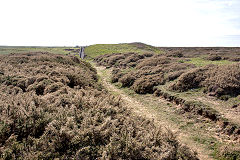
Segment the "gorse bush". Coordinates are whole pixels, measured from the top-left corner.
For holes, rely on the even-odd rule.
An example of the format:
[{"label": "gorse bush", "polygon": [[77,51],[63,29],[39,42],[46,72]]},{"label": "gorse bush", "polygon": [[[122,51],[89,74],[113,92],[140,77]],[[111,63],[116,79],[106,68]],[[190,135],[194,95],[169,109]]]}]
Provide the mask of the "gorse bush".
[{"label": "gorse bush", "polygon": [[204,87],[208,90],[205,91],[210,95],[219,97],[223,95],[225,95],[236,96],[240,94],[240,65],[238,62],[237,64],[227,65],[220,65],[222,66],[215,65],[211,65],[204,67],[192,70],[189,71],[181,75],[176,83],[174,83],[171,87],[173,90],[186,91],[186,90],[195,88]]},{"label": "gorse bush", "polygon": [[177,71],[170,73],[167,77],[167,81],[172,81],[176,79],[184,73],[184,71]]},{"label": "gorse bush", "polygon": [[[238,159],[239,155],[239,147],[234,147],[220,152],[219,149],[220,145],[225,144],[225,138],[219,135],[219,131],[227,137],[232,137],[233,143],[239,146],[238,141],[239,134],[238,119],[237,115],[239,107],[239,97],[232,98],[240,94],[240,67],[239,63],[231,62],[234,58],[237,62],[239,55],[239,48],[207,48],[169,47],[159,48],[165,52],[158,54],[153,54],[121,53],[96,57],[95,60],[99,65],[105,66],[111,70],[112,70],[112,83],[119,82],[115,85],[123,87],[127,87],[139,94],[153,94],[158,97],[167,101],[166,106],[179,110],[175,113],[182,114],[184,118],[186,113],[188,118],[196,120],[200,125],[204,122],[206,117],[209,121],[208,122],[214,129],[210,132],[217,132],[217,139],[212,143],[214,147],[210,149],[214,154],[214,158],[231,159]],[[147,101],[145,102],[153,103],[151,95],[146,95]],[[219,99],[213,98],[208,96],[215,96]],[[224,100],[228,102],[221,102],[218,100]],[[204,119],[204,121],[198,121],[200,120],[197,118]],[[203,144],[209,147],[208,143]],[[212,134],[207,136],[212,138]],[[202,92],[206,93],[208,95],[204,95]],[[202,130],[202,126],[198,129]],[[181,130],[185,128],[180,128]],[[196,143],[201,143],[200,141]]]},{"label": "gorse bush", "polygon": [[205,73],[205,71],[208,69],[205,67],[203,68],[199,68],[193,69],[182,74],[181,75],[178,79],[176,83],[173,84],[169,87],[173,90],[177,90],[182,92],[191,89],[200,87],[200,83],[206,78]]},{"label": "gorse bush", "polygon": [[30,53],[26,54],[16,54],[1,56],[0,71],[0,159],[52,159],[56,158],[63,159],[197,159],[195,154],[189,149],[179,143],[171,132],[160,127],[155,126],[153,122],[137,116],[132,116],[131,112],[122,106],[121,98],[112,96],[104,90],[98,82],[96,71],[89,64],[71,56],[55,55],[47,53]]},{"label": "gorse bush", "polygon": [[227,95],[236,96],[240,94],[240,63],[236,63],[238,64],[219,66],[215,66],[211,68],[209,68],[206,72],[206,78],[202,83],[202,85],[208,88],[208,92],[210,92],[214,95],[219,97],[219,96],[223,95]]},{"label": "gorse bush", "polygon": [[[154,86],[161,85],[165,84],[166,81],[171,81],[179,77],[184,71],[195,67],[195,65],[186,63],[182,63],[178,62],[179,58],[173,58],[161,55],[152,54],[148,53],[140,55],[136,53],[122,53],[124,54],[117,53],[119,54],[105,55],[100,56],[94,59],[100,65],[114,68],[112,73],[113,75],[111,80],[113,83],[117,82],[121,82],[122,87],[130,87],[137,93],[144,94],[149,93],[153,93]],[[133,68],[129,71],[128,70],[129,68]]]},{"label": "gorse bush", "polygon": [[[170,84],[169,89],[177,91],[184,92],[190,89],[205,87],[205,92],[212,96],[220,97],[224,95],[232,96],[236,96],[240,94],[240,77],[239,79],[240,72],[239,63],[231,64],[219,65],[215,65],[211,64],[201,67],[196,67],[194,64],[181,62],[183,56],[170,56],[175,53],[177,54],[181,52],[171,52],[164,55],[144,54],[140,55],[136,53],[120,53],[109,55],[103,55],[94,59],[100,65],[111,67],[113,67],[115,71],[113,73],[112,82],[121,82],[123,87],[130,87],[137,93],[143,94],[148,93],[153,93],[153,86],[163,85],[167,82],[176,80],[176,82]],[[217,54],[211,54],[206,58],[212,61],[219,60],[223,59]],[[202,62],[206,60],[200,58]],[[132,68],[131,71],[127,69]]]},{"label": "gorse bush", "polygon": [[154,91],[154,86],[156,86],[160,84],[164,84],[165,83],[164,79],[164,75],[160,73],[161,74],[157,74],[145,76],[142,78],[137,79],[134,83],[132,87],[135,92],[140,94],[153,93]]}]

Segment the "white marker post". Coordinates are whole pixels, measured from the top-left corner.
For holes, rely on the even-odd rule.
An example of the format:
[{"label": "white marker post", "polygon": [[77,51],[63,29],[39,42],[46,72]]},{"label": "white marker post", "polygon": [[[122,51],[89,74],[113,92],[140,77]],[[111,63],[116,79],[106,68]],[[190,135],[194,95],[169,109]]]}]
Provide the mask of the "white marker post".
[{"label": "white marker post", "polygon": [[84,59],[85,54],[84,53],[84,48],[86,48],[82,46],[80,49],[79,55],[81,59]]}]

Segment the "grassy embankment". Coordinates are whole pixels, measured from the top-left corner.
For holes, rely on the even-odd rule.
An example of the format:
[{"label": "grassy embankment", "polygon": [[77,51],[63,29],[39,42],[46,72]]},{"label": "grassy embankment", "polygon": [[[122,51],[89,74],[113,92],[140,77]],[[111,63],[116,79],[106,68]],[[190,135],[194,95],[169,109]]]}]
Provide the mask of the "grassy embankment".
[{"label": "grassy embankment", "polygon": [[163,52],[159,49],[155,47],[148,45],[147,45],[140,43],[126,43],[122,44],[99,44],[88,46],[85,50],[86,55],[92,58],[94,58],[100,55],[116,53],[124,53],[133,52],[141,54],[144,53],[161,53]]}]

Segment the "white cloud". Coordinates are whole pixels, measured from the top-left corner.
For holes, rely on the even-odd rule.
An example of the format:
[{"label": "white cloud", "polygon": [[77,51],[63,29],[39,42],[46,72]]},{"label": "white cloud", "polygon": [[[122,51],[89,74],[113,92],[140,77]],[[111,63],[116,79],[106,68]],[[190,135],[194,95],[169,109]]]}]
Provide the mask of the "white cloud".
[{"label": "white cloud", "polygon": [[75,45],[101,43],[115,43],[139,41],[156,45],[207,45],[206,42],[213,37],[228,35],[233,35],[240,34],[239,23],[239,13],[236,6],[239,3],[235,0],[225,1],[227,0],[180,0],[122,0],[120,1],[106,0],[36,0],[10,0],[1,2],[0,17],[0,45]]}]

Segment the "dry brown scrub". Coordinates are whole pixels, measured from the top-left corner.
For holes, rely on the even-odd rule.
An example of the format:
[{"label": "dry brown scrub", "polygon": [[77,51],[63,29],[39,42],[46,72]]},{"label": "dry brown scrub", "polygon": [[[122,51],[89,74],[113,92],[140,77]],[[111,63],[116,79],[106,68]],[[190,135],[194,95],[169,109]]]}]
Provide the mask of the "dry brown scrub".
[{"label": "dry brown scrub", "polygon": [[[231,61],[239,61],[240,59],[240,47],[159,47],[159,49],[163,51],[166,56],[173,57],[192,57],[207,56],[207,59],[211,60],[222,59],[227,59]],[[219,57],[216,57],[217,56]]]},{"label": "dry brown scrub", "polygon": [[[193,100],[185,100],[176,96],[172,96],[176,94],[169,91],[169,89],[178,92],[184,92],[196,88],[202,88],[209,95],[222,98],[239,95],[240,93],[240,64],[235,63],[230,65],[225,64],[220,66],[216,65],[210,65],[203,67],[196,67],[195,65],[183,62],[190,60],[185,57],[199,57],[198,53],[203,50],[195,48],[194,50],[189,49],[189,53],[185,54],[182,52],[174,52],[162,55],[154,55],[140,59],[135,62],[127,61],[124,59],[118,59],[115,64],[108,65],[108,61],[113,55],[109,55],[99,60],[97,57],[98,64],[109,67],[112,67],[112,83],[120,82],[123,87],[129,87],[139,94],[152,93],[170,102],[175,103],[181,108],[181,113],[189,112],[204,119],[207,118],[221,127],[222,134],[231,135],[235,141],[239,139],[240,130],[239,126],[225,118],[217,111],[213,107],[199,101]],[[205,55],[209,56],[209,60],[215,61],[213,60],[225,59],[226,54],[223,53],[210,48],[203,49],[205,53],[200,54],[200,56]],[[216,151],[219,157],[229,158],[234,157],[239,157],[239,151],[235,151],[240,147],[234,148],[222,152]],[[188,54],[195,52],[193,55]],[[131,57],[126,57],[124,58],[128,59]],[[124,63],[129,62],[129,65]],[[164,90],[157,89],[158,87]],[[166,85],[165,82],[169,82]],[[159,85],[165,85],[163,86],[157,86]],[[233,107],[239,107],[237,105]],[[219,53],[219,55],[215,53]],[[169,94],[173,93],[173,95]]]},{"label": "dry brown scrub", "polygon": [[[147,54],[140,55],[136,53],[127,53],[119,55],[121,54],[106,55],[100,56],[96,58],[96,62],[100,65],[102,65],[110,67],[114,67],[112,74],[113,74],[112,78],[112,82],[121,82],[122,87],[130,87],[137,93],[144,94],[149,93],[153,93],[154,89],[154,86],[161,85],[165,84],[166,81],[171,81],[177,78],[186,70],[190,68],[196,67],[192,64],[177,62],[181,59],[177,58],[172,58],[160,55],[154,55],[146,53]],[[112,63],[113,58],[115,63]],[[127,71],[123,71],[124,68]]]},{"label": "dry brown scrub", "polygon": [[107,54],[99,56],[94,60],[100,65],[102,65],[108,67],[120,67],[120,68],[135,67],[137,63],[137,62],[146,57],[150,57],[154,55],[150,53],[148,53],[140,55],[136,53],[117,53],[113,54]]},{"label": "dry brown scrub", "polygon": [[218,55],[213,55],[211,54],[207,57],[206,58],[207,60],[216,61],[223,59],[222,58],[222,57]]},{"label": "dry brown scrub", "polygon": [[209,95],[214,96],[221,97],[219,96],[225,95],[236,96],[240,94],[240,63],[236,64],[228,65],[216,66],[218,65],[212,65],[196,69],[189,71],[188,72],[181,75],[176,83],[174,83],[171,87],[173,90],[184,91],[195,88],[203,87],[207,88],[205,90]]},{"label": "dry brown scrub", "polygon": [[28,53],[26,54],[14,54],[1,56],[0,72],[0,156],[4,159],[52,159],[56,158],[65,159],[197,159],[195,155],[187,148],[179,144],[172,133],[155,126],[152,122],[139,117],[133,117],[127,109],[121,105],[121,100],[104,91],[98,82],[96,71],[88,63],[84,62],[73,56],[54,55],[47,53]]},{"label": "dry brown scrub", "polygon": [[[96,58],[97,64],[115,68],[113,72],[112,82],[121,82],[123,87],[131,87],[135,91],[142,94],[147,93],[153,93],[154,86],[161,85],[165,84],[166,81],[172,81],[176,79],[178,80],[170,86],[170,89],[182,92],[186,91],[190,89],[203,87],[205,88],[205,92],[212,96],[220,97],[224,95],[232,96],[236,96],[240,94],[240,64],[224,65],[219,66],[217,65],[210,65],[203,67],[198,67],[197,69],[195,65],[186,63],[182,63],[182,58],[177,58],[180,56],[169,56],[168,54],[173,55],[178,55],[181,50],[178,52],[168,52],[167,56],[161,55],[139,55],[135,53],[116,54],[110,55],[104,55]],[[219,60],[225,56],[222,52],[213,50],[209,48],[204,49],[209,52],[209,57],[206,59],[213,60]],[[215,54],[215,52],[219,53],[221,56]],[[196,47],[196,51],[198,50]]]}]

